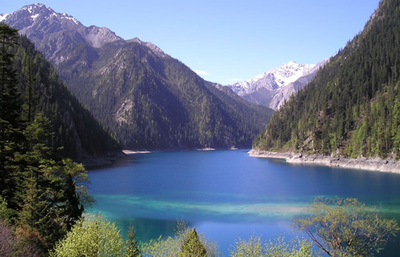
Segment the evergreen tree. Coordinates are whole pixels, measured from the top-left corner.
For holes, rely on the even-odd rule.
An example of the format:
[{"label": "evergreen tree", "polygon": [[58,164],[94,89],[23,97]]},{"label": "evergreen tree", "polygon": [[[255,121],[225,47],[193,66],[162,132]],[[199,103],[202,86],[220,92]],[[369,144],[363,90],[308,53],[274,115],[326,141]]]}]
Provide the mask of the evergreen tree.
[{"label": "evergreen tree", "polygon": [[75,223],[81,216],[83,212],[83,208],[80,198],[79,191],[77,191],[76,181],[82,181],[87,178],[85,171],[82,166],[67,159],[63,160],[58,157],[55,150],[47,145],[51,140],[53,134],[51,130],[52,127],[48,119],[39,114],[35,118],[33,122],[27,127],[24,133],[27,139],[27,152],[18,158],[24,167],[25,181],[25,192],[21,193],[22,210],[19,214],[19,222],[22,226],[26,226],[38,232],[43,238],[43,243],[39,246],[45,250],[51,248]]},{"label": "evergreen tree", "polygon": [[0,103],[0,194],[7,202],[10,208],[16,208],[17,203],[14,198],[15,191],[18,181],[18,171],[15,166],[14,157],[15,153],[20,151],[22,136],[21,130],[22,128],[22,123],[20,119],[21,110],[17,86],[16,73],[12,66],[13,62],[13,55],[9,53],[9,49],[17,42],[17,30],[13,29],[2,23],[0,23]]},{"label": "evergreen tree", "polygon": [[266,128],[254,142],[253,147],[262,150],[301,152],[307,154],[317,154],[343,156],[355,158],[360,157],[375,157],[400,159],[400,128],[399,123],[400,75],[399,71],[400,63],[400,5],[398,0],[383,0],[363,31],[351,41],[321,69],[314,80],[301,91],[291,97],[289,101],[277,112],[272,117]]},{"label": "evergreen tree", "polygon": [[182,244],[179,252],[178,253],[178,257],[207,257],[207,253],[206,249],[201,242],[195,229],[191,229],[188,233]]},{"label": "evergreen tree", "polygon": [[[0,172],[0,219],[16,227],[15,231],[24,241],[28,241],[40,249],[43,253],[48,251],[60,239],[64,236],[81,217],[84,209],[83,204],[91,201],[84,184],[88,177],[82,165],[76,163],[69,159],[62,159],[56,142],[55,126],[50,119],[38,111],[43,111],[53,120],[57,120],[53,115],[60,115],[54,96],[61,91],[61,97],[67,104],[78,110],[84,110],[68,93],[65,88],[61,87],[56,92],[57,82],[57,77],[49,64],[41,60],[42,56],[37,54],[33,58],[25,52],[24,48],[17,44],[17,31],[4,24],[0,24]],[[25,82],[20,76],[28,71],[29,82],[26,90],[20,85]],[[34,92],[34,80],[41,81],[40,94]],[[95,123],[93,135],[106,135]],[[27,67],[18,64],[22,59],[29,60]],[[81,118],[90,120],[91,116],[84,111]],[[25,101],[27,105],[27,114],[21,112]],[[27,97],[21,96],[18,91],[27,91]],[[13,67],[20,67],[21,72],[17,75]]]},{"label": "evergreen tree", "polygon": [[131,223],[129,228],[128,239],[126,243],[125,253],[125,257],[140,257],[142,256],[139,248],[138,242],[136,239],[136,234],[134,228]]}]

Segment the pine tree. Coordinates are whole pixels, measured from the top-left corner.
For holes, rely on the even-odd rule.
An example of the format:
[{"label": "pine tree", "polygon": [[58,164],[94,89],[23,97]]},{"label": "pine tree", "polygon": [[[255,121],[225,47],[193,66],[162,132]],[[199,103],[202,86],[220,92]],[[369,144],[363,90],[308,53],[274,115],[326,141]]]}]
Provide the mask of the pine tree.
[{"label": "pine tree", "polygon": [[[27,98],[21,97],[19,92],[22,81],[20,77],[16,79],[17,75],[13,68],[14,63],[13,56],[22,49],[17,43],[18,38],[17,31],[4,24],[0,24],[0,217],[16,227],[16,232],[25,240],[32,242],[44,252],[53,247],[56,242],[64,236],[81,217],[84,209],[83,203],[89,203],[91,199],[88,195],[83,183],[88,179],[86,172],[82,165],[76,163],[69,159],[62,159],[58,151],[55,147],[55,129],[50,119],[36,111],[40,109],[49,113],[57,113],[54,103],[49,100],[45,103],[37,103],[38,98],[32,96],[34,75],[33,69],[38,69],[36,61],[28,62],[29,84],[27,88]],[[49,73],[40,74],[46,85],[42,87],[46,93],[54,90]],[[23,100],[27,101],[27,114],[22,114]],[[21,57],[31,60],[31,56]],[[42,104],[40,108],[33,107]]]},{"label": "pine tree", "polygon": [[125,254],[126,257],[140,257],[142,256],[139,248],[138,242],[136,239],[136,233],[133,226],[132,227],[132,223],[129,228],[128,239],[126,243],[126,247]]},{"label": "pine tree", "polygon": [[15,166],[14,156],[16,152],[20,151],[20,143],[23,137],[21,132],[22,124],[20,118],[21,109],[18,97],[19,97],[17,86],[16,73],[12,66],[13,55],[9,53],[9,49],[13,47],[17,40],[17,30],[13,29],[2,23],[0,23],[0,196],[2,196],[8,204],[9,207],[15,209],[17,204],[14,198],[18,179],[18,171]]},{"label": "pine tree", "polygon": [[55,150],[47,145],[51,142],[52,132],[52,127],[48,119],[39,114],[35,118],[31,124],[27,126],[24,133],[27,139],[27,152],[18,159],[24,165],[24,173],[26,177],[24,186],[25,190],[21,195],[22,209],[19,215],[19,224],[38,232],[43,239],[39,246],[42,250],[48,250],[61,238],[67,233],[81,216],[83,212],[83,207],[79,195],[76,189],[75,178],[79,181],[86,178],[85,171],[82,166],[67,159],[63,160],[58,157]]},{"label": "pine tree", "polygon": [[207,252],[205,248],[201,242],[195,229],[191,229],[188,233],[181,246],[181,248],[178,254],[178,257],[205,257],[207,256]]},{"label": "pine tree", "polygon": [[60,190],[62,194],[60,201],[62,205],[59,204],[59,208],[61,211],[60,216],[65,218],[63,222],[67,225],[66,226],[67,230],[70,230],[75,223],[80,219],[83,213],[84,209],[84,204],[90,205],[92,201],[92,199],[88,194],[85,187],[82,185],[78,185],[75,183],[82,183],[88,180],[88,177],[83,165],[76,163],[69,159],[62,160],[63,178],[63,182]]}]

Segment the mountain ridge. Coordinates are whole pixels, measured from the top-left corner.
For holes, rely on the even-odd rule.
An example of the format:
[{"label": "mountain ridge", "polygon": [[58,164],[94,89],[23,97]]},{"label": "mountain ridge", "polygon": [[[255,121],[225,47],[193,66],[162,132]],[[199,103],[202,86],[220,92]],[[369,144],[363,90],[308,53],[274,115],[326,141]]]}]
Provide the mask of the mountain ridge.
[{"label": "mountain ridge", "polygon": [[259,75],[254,78],[233,84],[228,86],[236,93],[248,101],[254,103],[263,105],[275,110],[279,109],[282,104],[289,99],[292,94],[303,88],[315,77],[320,68],[322,68],[328,59],[327,59],[315,64],[299,64],[295,61],[291,61],[280,66],[272,69]]},{"label": "mountain ridge", "polygon": [[[173,58],[150,42],[144,42],[137,38],[125,41],[106,29],[102,29],[108,33],[103,33],[97,27],[92,26],[93,33],[88,37],[88,28],[79,23],[74,22],[71,17],[60,14],[48,13],[48,7],[34,5],[43,9],[47,15],[17,11],[7,16],[5,20],[10,26],[22,24],[22,27],[14,26],[24,32],[26,36],[34,41],[36,46],[55,66],[60,76],[66,83],[68,87],[105,127],[118,137],[123,147],[137,149],[199,148],[208,147],[218,148],[249,147],[255,135],[259,133],[273,111],[266,108],[253,105],[240,98],[227,88],[220,88],[214,83],[205,81],[183,63]],[[29,22],[25,24],[16,22],[24,19]]]}]

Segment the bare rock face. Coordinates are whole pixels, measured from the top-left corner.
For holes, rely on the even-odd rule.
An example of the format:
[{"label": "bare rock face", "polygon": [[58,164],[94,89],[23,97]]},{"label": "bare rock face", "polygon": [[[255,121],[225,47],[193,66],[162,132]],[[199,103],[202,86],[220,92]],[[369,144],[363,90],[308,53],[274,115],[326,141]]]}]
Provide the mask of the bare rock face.
[{"label": "bare rock face", "polygon": [[121,42],[125,41],[109,29],[94,26],[86,27],[73,17],[65,13],[58,13],[42,4],[32,4],[24,7],[17,11],[10,14],[4,14],[0,15],[0,20],[17,29],[19,29],[19,33],[28,37],[45,56],[49,61],[56,65],[59,65],[67,62],[74,58],[74,50],[76,46],[76,42],[86,43],[95,48],[99,48],[108,43],[115,42]]}]

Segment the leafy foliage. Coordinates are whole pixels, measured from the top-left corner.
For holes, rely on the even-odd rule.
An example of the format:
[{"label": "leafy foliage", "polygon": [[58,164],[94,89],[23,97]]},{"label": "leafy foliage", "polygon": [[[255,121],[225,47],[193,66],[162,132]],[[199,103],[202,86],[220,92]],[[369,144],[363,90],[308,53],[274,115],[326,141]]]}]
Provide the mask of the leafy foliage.
[{"label": "leafy foliage", "polygon": [[123,241],[119,231],[116,227],[115,224],[105,220],[99,216],[94,217],[88,217],[77,222],[63,240],[59,242],[49,256],[56,257],[82,256],[93,257],[102,257],[115,256],[113,257],[123,256]]},{"label": "leafy foliage", "polygon": [[210,257],[219,256],[218,246],[214,242],[208,241],[202,234],[198,235],[195,230],[187,227],[185,222],[179,222],[178,225],[176,235],[173,237],[168,237],[166,240],[160,237],[156,240],[150,240],[150,242],[144,243],[141,244],[141,249],[143,256],[160,257],[193,256],[206,256]]},{"label": "leafy foliage", "polygon": [[312,249],[311,243],[303,239],[294,239],[287,243],[283,237],[263,243],[260,237],[255,237],[253,236],[247,241],[240,239],[237,241],[230,255],[232,257],[260,256],[277,257],[304,257],[317,256]]},{"label": "leafy foliage", "polygon": [[316,78],[303,90],[294,96],[278,112],[273,115],[264,132],[260,134],[253,144],[254,148],[273,150],[288,150],[309,153],[342,155],[352,157],[373,157],[377,156],[385,158],[391,157],[400,158],[400,114],[399,110],[400,101],[400,5],[398,0],[383,0],[362,33],[358,35],[333,57],[318,74]]},{"label": "leafy foliage", "polygon": [[153,239],[148,242],[141,245],[141,249],[143,256],[154,257],[176,257],[180,246],[179,241],[171,237],[164,239],[161,236],[157,239]]},{"label": "leafy foliage", "polygon": [[40,250],[36,248],[37,247],[26,239],[28,237],[22,237],[20,233],[21,232],[20,228],[17,233],[13,227],[4,222],[0,218],[0,256],[9,257],[7,256],[20,257],[27,257],[25,256],[34,257],[39,257],[44,255]]},{"label": "leafy foliage", "polygon": [[315,199],[310,210],[311,216],[304,218],[299,218],[294,222],[301,230],[305,231],[313,242],[322,250],[330,256],[372,256],[384,248],[389,238],[396,235],[400,229],[396,221],[380,218],[376,207],[368,207],[361,203],[356,199],[326,198],[320,197]]},{"label": "leafy foliage", "polygon": [[230,256],[233,257],[257,256],[263,256],[263,247],[261,242],[261,238],[252,236],[248,241],[241,239],[235,242],[235,244],[234,249],[230,251]]}]

